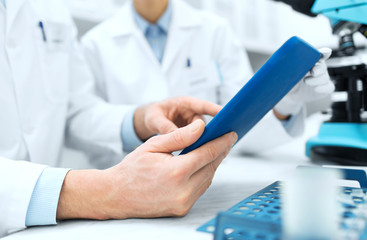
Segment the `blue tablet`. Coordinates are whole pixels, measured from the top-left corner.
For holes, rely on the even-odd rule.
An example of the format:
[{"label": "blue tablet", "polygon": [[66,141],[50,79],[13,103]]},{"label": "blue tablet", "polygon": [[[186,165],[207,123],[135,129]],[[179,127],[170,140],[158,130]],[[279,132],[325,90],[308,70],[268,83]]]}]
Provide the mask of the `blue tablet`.
[{"label": "blue tablet", "polygon": [[316,63],[321,57],[321,53],[300,38],[296,37],[292,37],[279,48],[271,57],[240,90],[207,125],[201,137],[193,144],[182,151],[181,154],[187,153],[214,139],[232,131],[236,132],[239,140],[268,112],[295,86]]}]

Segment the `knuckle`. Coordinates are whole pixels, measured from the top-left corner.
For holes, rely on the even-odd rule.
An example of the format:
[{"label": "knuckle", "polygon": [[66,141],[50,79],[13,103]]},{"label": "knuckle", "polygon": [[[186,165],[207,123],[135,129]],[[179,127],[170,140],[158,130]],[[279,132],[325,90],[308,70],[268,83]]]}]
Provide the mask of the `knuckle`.
[{"label": "knuckle", "polygon": [[214,164],[215,163],[210,163],[209,167],[209,171],[208,176],[210,179],[213,175],[214,177],[215,171],[216,173],[216,168]]},{"label": "knuckle", "polygon": [[206,184],[207,182],[212,180],[215,174],[216,170],[216,169],[213,163],[212,163],[208,165],[202,170],[204,170],[203,173],[203,182],[204,180]]},{"label": "knuckle", "polygon": [[151,127],[155,126],[156,123],[155,122],[156,116],[155,116],[151,114],[150,114],[146,116],[144,120],[145,125],[149,127],[149,128],[153,128]]},{"label": "knuckle", "polygon": [[191,208],[192,204],[191,203],[191,195],[189,192],[185,192],[181,194],[176,198],[175,203],[177,207],[174,211],[174,215],[179,216],[184,216],[188,213]]},{"label": "knuckle", "polygon": [[154,136],[150,138],[145,142],[149,144],[154,144],[159,140],[159,136]]},{"label": "knuckle", "polygon": [[185,174],[183,170],[179,168],[175,168],[177,169],[172,170],[170,174],[170,176],[171,180],[175,182],[179,182],[184,178]]},{"label": "knuckle", "polygon": [[216,148],[212,146],[210,146],[209,148],[208,146],[207,153],[211,160],[212,159],[216,159],[218,155],[218,152]]},{"label": "knuckle", "polygon": [[212,177],[207,181],[206,181],[204,185],[203,192],[204,192],[210,187],[212,183],[213,177]]},{"label": "knuckle", "polygon": [[153,148],[161,147],[159,146],[162,144],[159,144],[160,140],[160,138],[163,136],[153,136],[147,140],[144,145],[149,145]]},{"label": "knuckle", "polygon": [[185,139],[184,138],[182,134],[181,135],[181,131],[175,131],[173,134],[173,141],[174,141],[179,144],[183,142],[184,142]]},{"label": "knuckle", "polygon": [[187,191],[184,192],[177,197],[176,202],[179,206],[186,206],[189,201],[191,197],[189,192]]},{"label": "knuckle", "polygon": [[161,130],[162,135],[163,134],[167,134],[175,131],[176,129],[175,125],[174,125],[167,124],[163,126]]},{"label": "knuckle", "polygon": [[213,179],[212,177],[209,182],[208,180],[208,182],[206,188],[207,189],[211,186]]},{"label": "knuckle", "polygon": [[154,116],[150,115],[152,114],[148,114],[146,115],[144,121],[145,119],[145,122],[149,123],[153,122],[151,121],[154,120]]},{"label": "knuckle", "polygon": [[188,214],[188,213],[190,209],[191,208],[180,208],[182,209],[178,209],[174,211],[173,215],[178,217],[182,217]]}]

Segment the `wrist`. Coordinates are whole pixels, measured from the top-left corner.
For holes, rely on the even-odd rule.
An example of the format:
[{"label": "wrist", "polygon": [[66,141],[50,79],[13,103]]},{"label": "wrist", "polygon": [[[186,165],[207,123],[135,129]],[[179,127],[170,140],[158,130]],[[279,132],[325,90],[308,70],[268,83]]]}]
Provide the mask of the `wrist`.
[{"label": "wrist", "polygon": [[299,113],[303,106],[303,103],[296,101],[288,100],[290,99],[285,100],[283,99],[278,104],[277,103],[273,109],[280,117],[295,115],[298,113]]},{"label": "wrist", "polygon": [[101,220],[109,218],[105,210],[104,198],[109,188],[109,180],[101,170],[71,170],[66,176],[61,191],[58,204],[57,213],[57,219],[60,220],[81,218],[82,219],[96,219]]},{"label": "wrist", "polygon": [[288,119],[292,116],[290,115],[283,115],[279,113],[274,109],[273,108],[273,112],[275,116],[276,116],[278,120],[283,121],[290,120]]},{"label": "wrist", "polygon": [[138,107],[134,113],[134,129],[136,134],[139,138],[140,140],[145,141],[155,134],[151,132],[146,126],[145,121],[145,117],[144,117],[147,106],[146,105],[144,106]]}]

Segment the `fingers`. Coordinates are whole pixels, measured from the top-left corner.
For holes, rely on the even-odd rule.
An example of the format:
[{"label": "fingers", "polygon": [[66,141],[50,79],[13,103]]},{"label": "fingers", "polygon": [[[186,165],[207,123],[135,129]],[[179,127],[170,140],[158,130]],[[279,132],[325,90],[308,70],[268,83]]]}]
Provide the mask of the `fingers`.
[{"label": "fingers", "polygon": [[314,92],[318,94],[321,94],[322,96],[330,94],[335,90],[335,87],[330,78],[328,73],[327,66],[325,62],[325,60],[329,58],[331,55],[331,49],[327,48],[323,48],[318,50],[324,55],[322,57],[315,65],[304,79],[304,81],[308,86],[312,87]]},{"label": "fingers", "polygon": [[[229,149],[228,151],[221,154],[220,154],[216,160],[212,162],[205,166],[195,173],[188,179],[187,186],[187,190],[186,190],[190,197],[186,199],[190,201],[186,203],[191,208],[192,206],[203,193],[208,189],[211,184],[217,169],[220,164],[227,155],[229,153]],[[189,209],[187,207],[186,209],[182,215],[186,214]]]},{"label": "fingers", "polygon": [[170,153],[176,151],[181,150],[189,146],[195,142],[200,137],[204,130],[205,126],[204,122],[201,120],[197,120],[192,123],[186,127],[180,128],[168,134],[154,137],[147,141],[147,145],[146,146],[150,151],[155,152],[161,152]]},{"label": "fingers", "polygon": [[149,114],[146,120],[146,122],[150,129],[155,133],[166,134],[174,131],[178,128],[186,125],[198,119],[203,119],[202,115],[209,115],[214,116],[220,111],[222,107],[216,104],[203,100],[191,97],[178,97],[167,100],[162,103],[158,104],[157,111],[156,108],[154,114]]},{"label": "fingers", "polygon": [[[335,90],[335,87],[330,78],[328,73],[327,68],[325,61],[319,61],[312,69],[308,75],[304,78],[304,82],[309,86],[313,88],[314,92],[322,95],[322,96],[330,94]],[[325,54],[325,58],[329,57],[331,53],[330,49],[326,49]]]},{"label": "fingers", "polygon": [[310,76],[315,77],[322,76],[320,75],[328,74],[327,67],[325,63],[326,62],[318,62],[318,64],[317,62],[313,68],[312,68],[310,72]]},{"label": "fingers", "polygon": [[192,122],[193,122],[199,119],[203,121],[205,124],[205,118],[201,115],[196,115],[195,117],[194,115]]},{"label": "fingers", "polygon": [[220,156],[225,153],[228,153],[237,140],[237,135],[235,132],[231,132],[209,142],[191,152],[184,155],[177,156],[178,163],[178,167],[183,169],[186,173],[187,172],[191,173],[191,175],[195,173],[200,169],[216,160]]},{"label": "fingers", "polygon": [[319,51],[322,55],[322,56],[320,59],[310,71],[306,74],[305,78],[313,77],[317,77],[324,74],[328,74],[327,69],[327,67],[325,61],[330,57],[332,52],[331,49],[327,48],[323,48],[319,49]]},{"label": "fingers", "polygon": [[180,105],[181,105],[197,114],[204,115],[209,115],[214,116],[220,111],[222,107],[221,106],[208,101],[202,100],[196,98],[190,97],[183,97],[178,99]]},{"label": "fingers", "polygon": [[319,51],[322,55],[321,60],[320,58],[321,62],[323,59],[324,61],[328,59],[331,55],[332,54],[332,50],[329,48],[323,48],[319,49]]},{"label": "fingers", "polygon": [[309,76],[305,77],[304,81],[307,85],[312,87],[316,86],[323,85],[330,83],[331,83],[331,81],[329,76],[326,72],[322,74],[317,76]]},{"label": "fingers", "polygon": [[211,182],[217,169],[222,162],[224,158],[228,155],[229,151],[221,154],[220,154],[216,160],[212,162],[200,169],[190,177],[189,183],[192,187],[194,189],[200,189],[202,185],[208,185],[207,188],[210,184],[211,183],[207,184],[206,182]]},{"label": "fingers", "polygon": [[316,93],[324,94],[327,95],[333,92],[334,92],[335,88],[335,85],[334,84],[330,82],[330,83],[322,85],[315,87],[315,89],[314,89]]},{"label": "fingers", "polygon": [[304,80],[305,83],[310,86],[315,86],[325,84],[329,82],[330,82],[330,78],[328,74],[326,65],[317,63],[314,67],[310,72],[310,74],[305,77]]},{"label": "fingers", "polygon": [[211,184],[217,169],[222,162],[224,158],[228,155],[229,151],[228,151],[219,155],[217,159],[214,161],[205,166],[192,175],[189,180],[188,185],[191,190],[192,194],[192,198],[195,201],[208,189]]},{"label": "fingers", "polygon": [[174,131],[178,128],[173,121],[170,120],[168,114],[160,106],[159,108],[159,104],[153,104],[155,105],[150,105],[149,112],[145,117],[145,123],[150,130],[154,132],[154,134],[166,134]]},{"label": "fingers", "polygon": [[163,116],[162,117],[158,117],[151,120],[152,125],[157,127],[156,131],[158,132],[156,133],[165,134],[170,133],[178,129],[178,127],[170,120]]}]

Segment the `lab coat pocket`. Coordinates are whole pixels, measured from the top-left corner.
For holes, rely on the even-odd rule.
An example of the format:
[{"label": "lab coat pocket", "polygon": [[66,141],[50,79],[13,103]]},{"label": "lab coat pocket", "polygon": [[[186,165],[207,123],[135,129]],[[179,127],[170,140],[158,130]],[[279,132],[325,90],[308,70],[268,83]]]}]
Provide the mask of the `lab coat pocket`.
[{"label": "lab coat pocket", "polygon": [[188,91],[188,95],[208,100],[208,101],[217,102],[217,94],[218,88],[221,82],[218,74],[217,65],[214,61],[204,66],[189,67],[185,69],[182,80],[186,82],[186,84]]},{"label": "lab coat pocket", "polygon": [[38,54],[40,59],[42,75],[46,96],[54,103],[63,103],[67,101],[68,97],[69,66],[71,43],[71,34],[68,25],[55,22],[44,22],[43,25],[40,25],[36,35],[37,40]]},{"label": "lab coat pocket", "polygon": [[47,46],[47,48],[50,52],[61,51],[69,51],[72,40],[72,32],[73,26],[71,25],[50,21],[43,22],[45,23],[40,22],[41,25],[39,27],[41,28],[41,32],[43,35],[42,37]]}]

